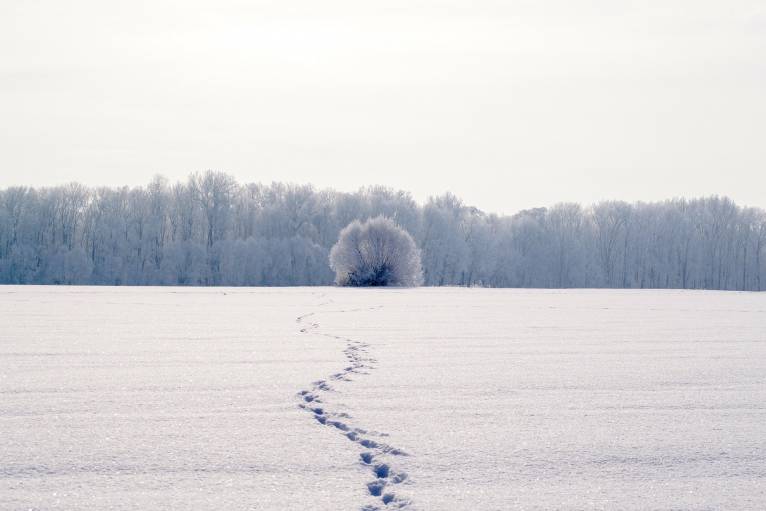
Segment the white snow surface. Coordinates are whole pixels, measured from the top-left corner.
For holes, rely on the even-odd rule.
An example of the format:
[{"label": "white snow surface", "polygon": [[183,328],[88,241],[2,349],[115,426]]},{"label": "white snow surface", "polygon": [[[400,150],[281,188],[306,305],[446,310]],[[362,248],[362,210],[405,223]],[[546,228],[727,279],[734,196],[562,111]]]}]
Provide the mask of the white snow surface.
[{"label": "white snow surface", "polygon": [[688,509],[763,509],[766,498],[766,294],[686,291],[266,288],[193,288],[25,287],[4,286],[0,288],[0,509],[326,510],[399,509],[415,510]]}]

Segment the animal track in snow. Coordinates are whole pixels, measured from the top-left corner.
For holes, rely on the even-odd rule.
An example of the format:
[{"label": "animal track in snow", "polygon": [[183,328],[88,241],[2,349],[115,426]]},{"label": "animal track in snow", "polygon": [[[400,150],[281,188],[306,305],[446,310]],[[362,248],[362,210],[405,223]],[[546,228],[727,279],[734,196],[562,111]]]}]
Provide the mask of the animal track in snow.
[{"label": "animal track in snow", "polygon": [[[351,375],[367,375],[376,368],[377,360],[370,355],[370,344],[336,335],[319,332],[320,324],[313,320],[307,324],[307,320],[316,316],[315,312],[299,316],[295,321],[301,326],[300,333],[312,333],[345,343],[345,347],[342,351],[346,359],[346,367],[325,379],[313,382],[310,390],[303,390],[298,393],[300,401],[299,408],[311,413],[315,421],[320,425],[332,428],[342,434],[350,441],[366,450],[360,454],[360,464],[369,468],[374,479],[366,484],[369,495],[379,500],[386,509],[407,509],[411,507],[411,501],[399,497],[390,490],[394,487],[408,480],[407,473],[394,470],[386,460],[398,456],[407,456],[407,452],[369,437],[388,437],[387,433],[367,430],[353,426],[350,421],[351,417],[348,413],[333,410],[319,398],[322,394],[336,391],[328,382],[353,382]],[[384,509],[380,506],[369,504],[360,508],[361,511],[374,511]],[[375,307],[368,309],[354,309],[327,311],[339,313],[377,309],[381,307]]]}]

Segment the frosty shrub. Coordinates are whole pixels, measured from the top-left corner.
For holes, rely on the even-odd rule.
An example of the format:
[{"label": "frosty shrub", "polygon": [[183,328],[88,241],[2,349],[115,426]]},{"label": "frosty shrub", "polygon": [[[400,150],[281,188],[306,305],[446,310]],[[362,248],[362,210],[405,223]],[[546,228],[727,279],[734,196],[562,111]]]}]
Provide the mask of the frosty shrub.
[{"label": "frosty shrub", "polygon": [[379,216],[363,223],[357,220],[351,223],[341,231],[338,242],[332,247],[330,254],[330,265],[336,275],[335,282],[342,286],[419,286],[422,282],[422,274],[420,253],[411,236],[389,218]]}]

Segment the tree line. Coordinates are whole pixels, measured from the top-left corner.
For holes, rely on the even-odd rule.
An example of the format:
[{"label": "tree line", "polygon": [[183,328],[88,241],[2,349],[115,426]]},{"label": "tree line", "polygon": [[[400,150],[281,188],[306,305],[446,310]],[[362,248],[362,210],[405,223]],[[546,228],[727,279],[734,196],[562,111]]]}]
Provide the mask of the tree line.
[{"label": "tree line", "polygon": [[0,284],[181,285],[276,286],[332,284],[334,276],[327,257],[341,230],[351,222],[381,215],[392,219],[410,233],[421,251],[424,285],[557,288],[579,287],[762,290],[766,287],[766,213],[763,209],[740,207],[727,198],[676,199],[650,203],[602,202],[589,207],[568,203],[522,211],[512,216],[489,215],[448,193],[418,204],[409,193],[376,186],[350,193],[316,189],[310,185],[239,183],[223,172],[193,173],[186,181],[172,184],[158,175],[145,187],[89,188],[76,183],[46,188],[11,187],[0,191]]}]

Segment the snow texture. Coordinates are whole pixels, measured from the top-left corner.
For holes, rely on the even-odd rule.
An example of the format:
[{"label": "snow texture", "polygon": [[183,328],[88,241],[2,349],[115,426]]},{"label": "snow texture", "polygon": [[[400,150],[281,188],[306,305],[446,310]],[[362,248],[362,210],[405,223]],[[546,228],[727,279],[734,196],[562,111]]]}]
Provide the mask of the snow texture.
[{"label": "snow texture", "polygon": [[652,291],[568,291],[449,289],[358,289],[336,288],[246,289],[1,287],[0,292],[0,509],[135,509],[378,510],[721,509],[758,510],[766,500],[766,295],[754,293]]}]

